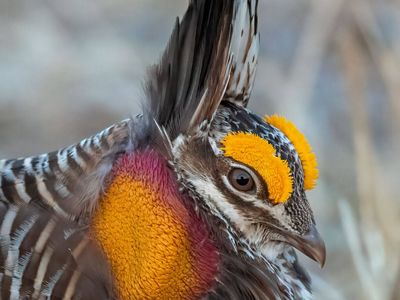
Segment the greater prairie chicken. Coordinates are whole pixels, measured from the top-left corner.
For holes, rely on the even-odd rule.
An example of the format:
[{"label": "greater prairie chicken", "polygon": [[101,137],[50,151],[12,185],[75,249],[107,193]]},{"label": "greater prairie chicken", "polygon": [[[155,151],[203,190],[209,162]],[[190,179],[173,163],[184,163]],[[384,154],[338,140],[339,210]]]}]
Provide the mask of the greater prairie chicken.
[{"label": "greater prairie chicken", "polygon": [[183,21],[178,21],[160,63],[150,69],[146,86],[146,99],[142,115],[116,124],[100,133],[77,144],[58,151],[34,157],[0,161],[0,251],[0,299],[307,299],[311,297],[309,277],[299,264],[293,247],[323,265],[325,258],[325,246],[316,229],[312,211],[306,198],[305,190],[313,188],[318,175],[315,156],[303,135],[287,120],[278,116],[261,118],[246,109],[254,81],[259,43],[257,19],[257,0],[191,0]]}]

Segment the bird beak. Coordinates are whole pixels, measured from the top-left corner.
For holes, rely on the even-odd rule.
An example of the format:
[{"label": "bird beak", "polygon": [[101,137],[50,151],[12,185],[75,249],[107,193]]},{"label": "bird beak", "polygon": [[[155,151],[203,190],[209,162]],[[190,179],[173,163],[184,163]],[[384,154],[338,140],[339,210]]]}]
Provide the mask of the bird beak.
[{"label": "bird beak", "polygon": [[285,233],[286,242],[307,256],[320,264],[321,268],[325,265],[326,255],[326,249],[325,244],[318,231],[317,230],[315,225],[312,225],[307,233],[303,235],[299,235],[291,233]]}]

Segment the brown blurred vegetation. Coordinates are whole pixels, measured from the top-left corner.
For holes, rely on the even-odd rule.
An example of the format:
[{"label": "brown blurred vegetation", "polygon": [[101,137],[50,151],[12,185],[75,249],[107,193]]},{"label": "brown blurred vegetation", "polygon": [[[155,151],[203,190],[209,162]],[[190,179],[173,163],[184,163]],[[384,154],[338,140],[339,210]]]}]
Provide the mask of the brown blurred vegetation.
[{"label": "brown blurred vegetation", "polygon": [[[308,136],[319,158],[321,174],[319,186],[309,194],[318,224],[327,242],[329,254],[326,267],[322,271],[306,260],[314,279],[316,299],[400,299],[400,194],[399,190],[400,148],[400,2],[392,0],[260,0],[261,54],[257,79],[251,109],[260,114],[280,113],[293,120]],[[142,80],[147,66],[157,60],[166,42],[176,16],[184,12],[187,0],[116,0],[112,1],[98,0],[0,0],[0,157],[8,158],[46,152],[72,143],[140,110]]]}]

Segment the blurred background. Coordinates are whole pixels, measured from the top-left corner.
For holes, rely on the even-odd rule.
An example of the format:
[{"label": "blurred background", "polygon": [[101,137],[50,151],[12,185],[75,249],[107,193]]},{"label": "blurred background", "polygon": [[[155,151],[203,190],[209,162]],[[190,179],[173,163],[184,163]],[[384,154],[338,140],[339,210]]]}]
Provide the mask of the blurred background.
[{"label": "blurred background", "polygon": [[[261,53],[257,80],[250,108],[260,114],[279,113],[294,121],[307,135],[319,158],[321,176],[318,187],[309,194],[319,227],[327,242],[328,252],[327,266],[322,270],[305,259],[313,276],[316,299],[400,299],[400,178],[400,6],[399,0],[260,0]],[[8,158],[42,153],[68,145],[96,132],[113,123],[141,111],[139,103],[143,98],[142,85],[147,66],[158,60],[171,31],[176,17],[185,11],[188,0],[68,0],[0,0],[0,158]]]}]

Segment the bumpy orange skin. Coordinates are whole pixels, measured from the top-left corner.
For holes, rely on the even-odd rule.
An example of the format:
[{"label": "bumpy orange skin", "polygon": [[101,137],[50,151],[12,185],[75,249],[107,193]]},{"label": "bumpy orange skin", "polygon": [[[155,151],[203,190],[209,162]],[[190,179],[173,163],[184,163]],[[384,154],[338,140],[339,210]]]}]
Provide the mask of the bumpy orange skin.
[{"label": "bumpy orange skin", "polygon": [[94,236],[99,242],[111,265],[118,294],[123,299],[191,299],[199,297],[211,288],[216,276],[218,263],[218,253],[209,237],[206,227],[185,204],[185,200],[178,191],[176,181],[164,160],[154,152],[130,154],[119,160],[114,170],[114,178],[95,216],[92,230]]},{"label": "bumpy orange skin", "polygon": [[292,142],[298,153],[300,157],[304,171],[304,188],[307,190],[312,190],[316,185],[319,175],[317,159],[315,154],[313,151],[311,146],[305,136],[300,131],[292,122],[281,116],[277,115],[267,116],[266,115],[265,119],[268,123],[282,131],[288,138]]},{"label": "bumpy orange skin", "polygon": [[285,203],[289,198],[292,192],[293,181],[290,169],[288,163],[284,160],[276,156],[274,147],[265,140],[255,134],[242,132],[229,133],[221,142],[223,151],[225,156],[230,157],[242,163],[249,165],[261,175],[268,187],[269,193],[269,199],[273,204]]}]

